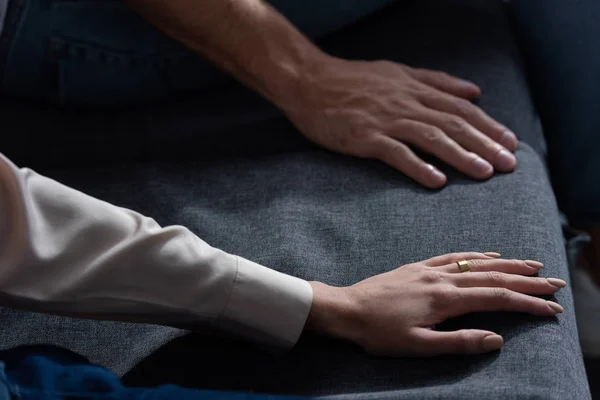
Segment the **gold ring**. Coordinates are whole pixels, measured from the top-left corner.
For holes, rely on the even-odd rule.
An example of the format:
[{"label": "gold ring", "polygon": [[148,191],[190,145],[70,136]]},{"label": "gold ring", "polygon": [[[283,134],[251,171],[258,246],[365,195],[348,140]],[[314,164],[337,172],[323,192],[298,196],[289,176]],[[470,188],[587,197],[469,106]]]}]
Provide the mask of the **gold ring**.
[{"label": "gold ring", "polygon": [[464,260],[460,261],[457,261],[458,267],[459,265],[460,272],[471,272],[468,261]]}]

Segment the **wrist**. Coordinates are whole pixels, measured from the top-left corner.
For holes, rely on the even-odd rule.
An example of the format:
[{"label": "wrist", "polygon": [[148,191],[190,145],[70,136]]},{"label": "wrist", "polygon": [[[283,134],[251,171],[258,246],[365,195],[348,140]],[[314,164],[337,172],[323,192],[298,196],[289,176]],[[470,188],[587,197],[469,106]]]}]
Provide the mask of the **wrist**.
[{"label": "wrist", "polygon": [[316,76],[323,66],[329,64],[333,58],[319,49],[311,43],[308,42],[303,44],[297,44],[298,48],[290,52],[289,54],[271,62],[269,66],[263,70],[262,74],[264,82],[265,91],[264,95],[277,106],[284,111],[289,108],[293,108],[296,103],[303,97],[306,92],[310,91]]},{"label": "wrist", "polygon": [[352,302],[346,292],[346,288],[340,287],[333,287],[320,282],[309,282],[313,290],[313,299],[311,309],[308,316],[305,329],[311,331],[324,335],[347,340],[356,341],[357,329],[357,321],[355,309]]}]

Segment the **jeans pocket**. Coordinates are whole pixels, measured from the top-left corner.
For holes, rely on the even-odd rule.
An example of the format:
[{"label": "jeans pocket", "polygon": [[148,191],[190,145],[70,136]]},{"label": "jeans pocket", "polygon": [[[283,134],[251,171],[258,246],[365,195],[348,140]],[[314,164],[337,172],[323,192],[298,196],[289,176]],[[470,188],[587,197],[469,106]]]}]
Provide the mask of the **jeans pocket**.
[{"label": "jeans pocket", "polygon": [[57,103],[64,105],[77,105],[110,106],[166,101],[200,90],[213,83],[223,81],[223,75],[210,66],[199,56],[163,34],[118,0],[53,0],[51,38],[49,42],[50,96]]},{"label": "jeans pocket", "polygon": [[51,68],[53,72],[51,79],[54,87],[50,89],[56,103],[63,105],[120,105],[143,101],[155,101],[160,100],[166,96],[167,90],[160,78],[161,69],[159,65],[154,66],[152,62],[146,58],[138,58],[129,54],[120,54],[113,51],[108,51],[85,44],[67,42],[56,37],[51,40]]}]

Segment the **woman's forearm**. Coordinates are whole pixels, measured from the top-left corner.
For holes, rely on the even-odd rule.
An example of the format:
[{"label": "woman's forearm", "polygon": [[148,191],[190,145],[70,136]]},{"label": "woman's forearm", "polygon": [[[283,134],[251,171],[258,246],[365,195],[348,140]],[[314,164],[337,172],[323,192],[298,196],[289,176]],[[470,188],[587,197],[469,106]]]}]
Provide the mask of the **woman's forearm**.
[{"label": "woman's forearm", "polygon": [[312,302],[312,290],[307,282],[275,271],[212,247],[182,226],[161,227],[156,221],[133,211],[94,198],[27,169],[19,169],[0,153],[0,306],[78,317],[164,324],[193,328],[213,326],[259,342],[284,347],[293,346],[302,330]]},{"label": "woman's forearm", "polygon": [[271,6],[260,0],[204,0],[200,1],[180,0],[125,0],[129,5],[156,26],[172,37],[200,53],[242,82],[276,103],[290,94],[324,55],[321,51]]}]

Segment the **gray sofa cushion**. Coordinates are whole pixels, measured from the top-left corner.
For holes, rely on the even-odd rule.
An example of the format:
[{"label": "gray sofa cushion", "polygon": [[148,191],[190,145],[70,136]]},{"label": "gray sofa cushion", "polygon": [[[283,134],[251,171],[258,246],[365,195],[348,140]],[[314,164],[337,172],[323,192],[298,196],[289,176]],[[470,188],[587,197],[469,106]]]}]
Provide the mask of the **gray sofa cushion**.
[{"label": "gray sofa cushion", "polygon": [[[145,137],[143,159],[154,161],[123,166],[57,168],[58,162],[38,163],[40,171],[95,196],[155,217],[161,224],[183,224],[213,245],[290,274],[344,286],[403,264],[446,252],[468,250],[499,251],[506,257],[539,259],[546,265],[541,275],[569,279],[557,207],[545,172],[543,139],[522,72],[515,43],[501,2],[444,1],[404,1],[356,26],[322,41],[326,48],[339,55],[366,58],[387,58],[427,67],[438,68],[472,79],[483,87],[481,106],[515,131],[524,140],[517,152],[519,166],[515,174],[499,175],[484,183],[474,183],[449,170],[450,184],[439,192],[427,191],[382,164],[334,155],[308,145],[273,109],[234,85],[207,99],[160,114],[131,117],[154,124],[140,124],[130,137]],[[195,387],[381,399],[428,398],[494,399],[509,398],[590,398],[578,342],[571,294],[567,288],[557,295],[566,312],[550,320],[508,313],[471,315],[448,322],[443,328],[450,329],[465,326],[492,329],[504,335],[506,344],[501,352],[483,356],[422,359],[386,359],[369,357],[349,344],[307,336],[288,355],[272,355],[235,340],[185,332],[173,328],[80,320],[1,310],[1,347],[44,342],[66,346],[124,375],[128,384],[176,383]],[[119,158],[105,152],[108,161],[125,161],[133,141],[120,142]],[[193,161],[189,158],[213,153],[220,149],[218,160]],[[215,116],[245,109],[221,124]],[[106,137],[123,133],[116,124]],[[14,147],[15,156],[26,160],[28,156]],[[65,137],[76,138],[87,132],[65,133]]]}]

